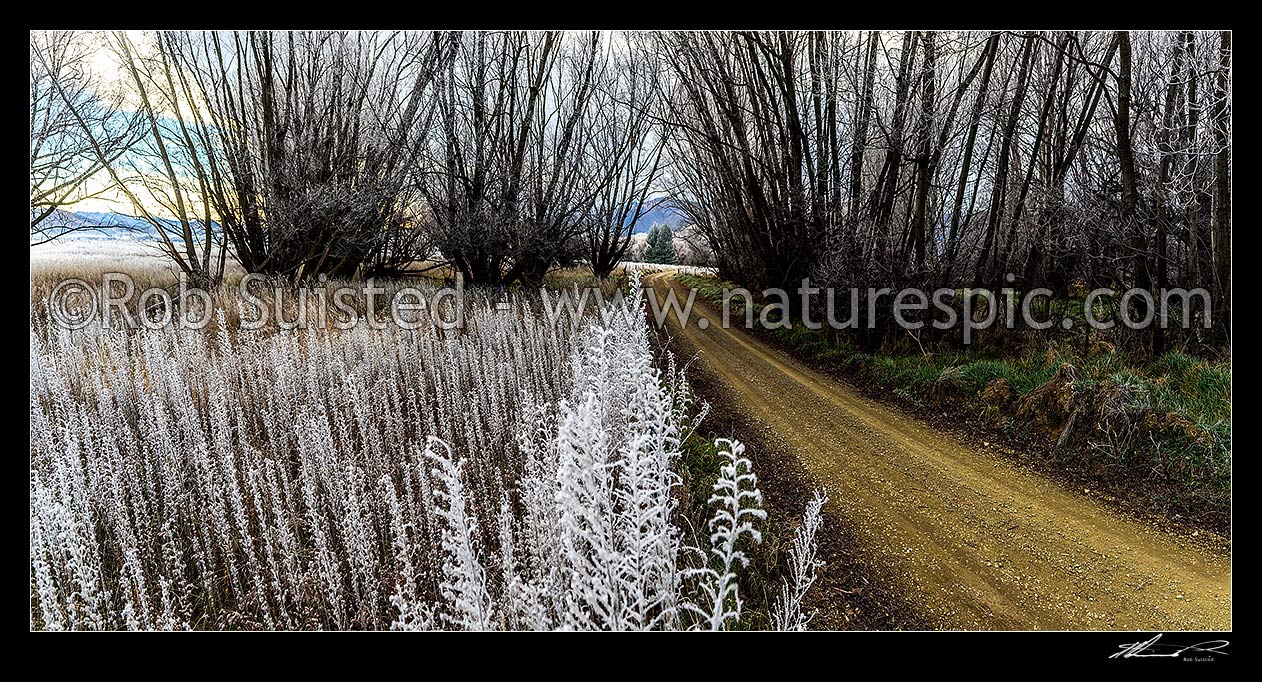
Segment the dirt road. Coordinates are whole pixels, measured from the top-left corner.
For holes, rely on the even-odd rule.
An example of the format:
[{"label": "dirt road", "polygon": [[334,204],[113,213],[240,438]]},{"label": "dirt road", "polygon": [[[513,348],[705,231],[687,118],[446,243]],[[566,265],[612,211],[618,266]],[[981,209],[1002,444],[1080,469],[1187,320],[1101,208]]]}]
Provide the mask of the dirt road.
[{"label": "dirt road", "polygon": [[[798,458],[830,498],[829,509],[854,529],[862,551],[922,613],[920,617],[942,629],[1165,630],[1230,629],[1230,563],[1225,540],[1201,533],[1199,538],[1179,537],[1128,518],[998,455],[969,445],[909,415],[862,397],[843,383],[812,370],[740,329],[723,330],[715,313],[698,305],[685,329],[671,316],[670,330],[699,352],[701,363],[731,389],[743,414]],[[648,278],[657,296],[670,284],[666,274]],[[709,323],[704,331],[696,324],[703,316]]]}]

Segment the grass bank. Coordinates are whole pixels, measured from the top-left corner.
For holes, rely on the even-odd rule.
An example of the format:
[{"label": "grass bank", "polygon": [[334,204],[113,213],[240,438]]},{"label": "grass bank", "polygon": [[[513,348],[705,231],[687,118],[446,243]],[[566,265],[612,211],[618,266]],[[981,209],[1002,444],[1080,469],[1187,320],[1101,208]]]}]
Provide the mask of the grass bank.
[{"label": "grass bank", "polygon": [[[1033,347],[1010,344],[977,344],[964,348],[923,349],[890,342],[876,352],[863,352],[846,336],[796,325],[791,328],[762,328],[758,331],[798,357],[933,418],[964,424],[967,431],[1001,440],[1027,453],[1029,463],[1082,484],[1134,511],[1161,516],[1185,524],[1225,532],[1230,523],[1231,477],[1231,382],[1229,362],[1204,359],[1172,351],[1155,359],[1132,357],[1105,342],[1084,343],[1052,341]],[[676,280],[697,290],[699,300],[719,308],[725,283],[715,278],[679,274]]]}]

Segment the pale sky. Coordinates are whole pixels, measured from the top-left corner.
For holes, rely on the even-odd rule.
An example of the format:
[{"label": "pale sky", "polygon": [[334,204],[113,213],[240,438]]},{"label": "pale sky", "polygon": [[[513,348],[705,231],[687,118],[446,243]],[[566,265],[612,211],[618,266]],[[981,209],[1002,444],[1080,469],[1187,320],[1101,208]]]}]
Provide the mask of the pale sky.
[{"label": "pale sky", "polygon": [[[123,72],[119,60],[107,43],[112,38],[104,31],[80,31],[84,45],[90,46],[88,67],[97,79],[97,85],[101,90],[116,89],[121,85],[125,86],[129,77]],[[85,184],[86,193],[102,192],[97,196],[60,207],[65,210],[74,211],[113,212],[132,214],[136,213],[130,201],[117,189],[106,189],[111,183],[107,172],[103,170]],[[123,31],[139,49],[144,50],[152,41],[146,31]],[[124,109],[135,111],[139,103],[134,101],[133,88],[123,87],[126,98],[123,102]]]}]

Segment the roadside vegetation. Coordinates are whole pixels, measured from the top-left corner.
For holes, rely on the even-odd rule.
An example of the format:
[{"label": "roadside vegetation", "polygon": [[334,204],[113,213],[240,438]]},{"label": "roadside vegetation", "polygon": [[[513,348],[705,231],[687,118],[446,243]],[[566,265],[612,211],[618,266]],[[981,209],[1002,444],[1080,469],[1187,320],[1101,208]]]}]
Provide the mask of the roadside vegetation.
[{"label": "roadside vegetation", "polygon": [[[964,418],[975,429],[993,430],[1049,463],[1071,466],[1075,474],[1123,489],[1128,482],[1145,485],[1142,509],[1222,531],[1229,522],[1231,491],[1231,362],[1172,350],[1154,358],[1130,354],[1100,336],[1087,342],[1072,336],[1050,341],[1031,341],[1010,330],[993,330],[1012,338],[987,337],[987,342],[964,347],[944,344],[925,349],[909,336],[865,352],[844,331],[807,329],[799,323],[788,330],[777,326],[757,330],[804,359],[867,385],[879,386],[885,395],[924,411]],[[721,310],[723,288],[734,286],[717,278],[680,273],[674,279],[697,290],[699,299]],[[740,296],[733,299],[733,317],[743,317]],[[755,303],[755,320],[760,319],[762,305]]]}]

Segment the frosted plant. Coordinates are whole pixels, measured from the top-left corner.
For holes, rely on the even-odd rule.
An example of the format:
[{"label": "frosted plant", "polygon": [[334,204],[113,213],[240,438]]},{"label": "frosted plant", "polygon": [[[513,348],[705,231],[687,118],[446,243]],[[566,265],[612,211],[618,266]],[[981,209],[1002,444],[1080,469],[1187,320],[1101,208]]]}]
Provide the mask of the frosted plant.
[{"label": "frosted plant", "polygon": [[584,401],[572,409],[564,403],[557,438],[559,461],[557,476],[556,503],[559,509],[560,545],[558,549],[564,558],[565,581],[563,623],[566,627],[580,629],[624,629],[619,579],[621,556],[615,535],[613,497],[614,463],[609,460],[609,434],[599,426],[598,398],[590,392]]},{"label": "frosted plant", "polygon": [[446,556],[443,566],[444,580],[441,584],[442,594],[454,612],[444,615],[448,622],[464,629],[488,630],[493,628],[494,620],[490,595],[487,590],[486,572],[478,556],[478,527],[476,519],[467,514],[462,475],[464,461],[454,462],[450,446],[432,437],[427,444],[424,455],[426,459],[434,463],[433,475],[440,485],[435,491],[436,512],[443,521],[442,546]]},{"label": "frosted plant", "polygon": [[432,607],[420,598],[416,578],[416,568],[412,559],[413,549],[410,534],[416,530],[407,522],[403,506],[389,476],[382,476],[379,482],[387,496],[391,520],[391,536],[397,574],[394,593],[388,599],[397,612],[390,629],[407,631],[416,630],[430,630],[435,628],[435,619]]},{"label": "frosted plant", "polygon": [[[442,559],[428,472],[418,464],[413,445],[439,433],[469,463],[468,508],[490,511],[521,474],[515,428],[528,406],[568,396],[572,377],[568,363],[577,332],[546,327],[528,314],[527,303],[514,295],[507,315],[475,300],[467,334],[407,333],[394,329],[255,331],[236,328],[222,315],[205,331],[84,329],[68,332],[37,315],[32,321],[31,424],[31,560],[34,625],[51,629],[256,627],[260,628],[387,627],[396,618],[395,597],[437,605]],[[403,557],[412,562],[412,587],[401,574],[397,529],[404,529]]]},{"label": "frosted plant", "polygon": [[398,613],[394,620],[390,624],[390,630],[407,631],[427,631],[438,630],[438,619],[435,615],[433,604],[408,598],[403,592],[401,588],[396,588],[396,592],[390,597],[391,604],[395,607]]},{"label": "frosted plant", "polygon": [[499,560],[502,627],[508,630],[533,629],[547,629],[543,625],[546,620],[539,602],[539,597],[533,585],[526,583],[518,572],[518,561],[516,557],[515,520],[510,501],[506,494],[502,500],[498,520]]},{"label": "frosted plant", "polygon": [[515,574],[530,577],[534,584],[516,588],[519,593],[531,595],[531,627],[558,626],[583,629],[646,629],[675,624],[678,583],[679,532],[669,520],[674,506],[670,493],[679,480],[670,467],[679,453],[674,398],[654,368],[642,320],[621,314],[605,316],[606,324],[587,329],[571,362],[574,376],[572,396],[554,406],[545,404],[531,409],[518,437],[525,459],[525,475],[519,488],[523,509],[521,525],[525,533],[526,562]]},{"label": "frosted plant", "polygon": [[715,508],[708,525],[711,532],[709,557],[711,565],[686,571],[687,576],[696,579],[703,599],[685,603],[684,608],[702,618],[698,626],[712,630],[724,630],[729,622],[739,620],[742,608],[737,571],[748,564],[748,558],[740,547],[742,538],[747,536],[755,543],[761,542],[761,533],[753,524],[766,518],[751,461],[743,455],[745,445],[735,440],[717,439],[714,444],[721,449],[719,455],[727,460],[722,466],[709,503]]},{"label": "frosted plant", "polygon": [[805,614],[802,610],[802,603],[809,588],[814,584],[819,570],[824,564],[817,556],[816,534],[822,522],[822,510],[828,499],[822,491],[816,490],[807,505],[801,522],[795,532],[789,552],[789,574],[781,583],[779,595],[772,609],[772,625],[777,630],[805,630],[815,613]]},{"label": "frosted plant", "polygon": [[[250,330],[237,327],[240,302],[220,301],[228,312],[205,330],[62,329],[37,310],[31,320],[31,626],[46,629],[438,629],[666,629],[709,623],[717,599],[725,613],[739,608],[733,574],[744,562],[737,541],[750,534],[748,509],[710,529],[717,539],[728,527],[735,537],[708,550],[710,596],[695,602],[676,506],[680,446],[701,417],[683,373],[669,353],[657,359],[639,308],[643,292],[634,276],[623,299],[570,325],[547,325],[523,295],[507,294],[507,312],[471,294],[464,331],[373,329]],[[754,482],[745,460],[733,470],[741,507],[749,507]]]}]

